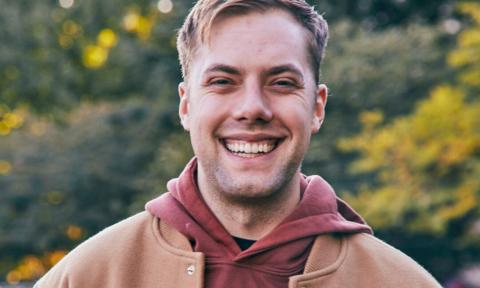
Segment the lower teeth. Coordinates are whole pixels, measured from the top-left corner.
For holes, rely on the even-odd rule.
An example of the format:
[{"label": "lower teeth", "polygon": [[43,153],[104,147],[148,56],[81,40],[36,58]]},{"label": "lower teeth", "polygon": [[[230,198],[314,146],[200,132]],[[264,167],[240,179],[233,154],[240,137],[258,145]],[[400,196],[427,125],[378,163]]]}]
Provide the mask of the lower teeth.
[{"label": "lower teeth", "polygon": [[252,158],[263,154],[265,153],[254,153],[256,154],[249,153],[233,152],[235,155],[248,158]]}]

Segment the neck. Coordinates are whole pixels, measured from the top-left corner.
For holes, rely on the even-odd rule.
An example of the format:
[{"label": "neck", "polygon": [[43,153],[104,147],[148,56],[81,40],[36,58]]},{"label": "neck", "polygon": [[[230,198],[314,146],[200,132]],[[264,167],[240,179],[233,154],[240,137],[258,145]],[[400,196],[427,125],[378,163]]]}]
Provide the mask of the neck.
[{"label": "neck", "polygon": [[232,236],[248,239],[256,240],[261,238],[266,235],[282,222],[284,218],[291,214],[300,201],[300,174],[298,171],[286,186],[278,191],[273,191],[268,197],[262,198],[257,198],[253,197],[247,198],[234,198],[228,197],[203,177],[199,171],[197,180],[200,192],[206,203],[221,223]]}]

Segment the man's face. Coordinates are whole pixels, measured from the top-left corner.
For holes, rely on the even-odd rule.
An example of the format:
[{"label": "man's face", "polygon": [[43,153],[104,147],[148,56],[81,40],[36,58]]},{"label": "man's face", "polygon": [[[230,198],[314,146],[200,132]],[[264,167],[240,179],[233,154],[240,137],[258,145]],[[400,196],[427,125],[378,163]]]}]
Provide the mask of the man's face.
[{"label": "man's face", "polygon": [[327,93],[325,85],[316,86],[308,60],[306,45],[306,31],[288,13],[278,10],[271,10],[261,14],[256,12],[217,20],[213,25],[209,44],[201,45],[194,57],[187,84],[181,83],[179,89],[181,100],[179,110],[184,128],[189,131],[194,152],[198,159],[198,179],[225,196],[244,200],[267,197],[291,187],[293,179],[298,171],[309,144],[312,133],[318,132],[323,118]]}]

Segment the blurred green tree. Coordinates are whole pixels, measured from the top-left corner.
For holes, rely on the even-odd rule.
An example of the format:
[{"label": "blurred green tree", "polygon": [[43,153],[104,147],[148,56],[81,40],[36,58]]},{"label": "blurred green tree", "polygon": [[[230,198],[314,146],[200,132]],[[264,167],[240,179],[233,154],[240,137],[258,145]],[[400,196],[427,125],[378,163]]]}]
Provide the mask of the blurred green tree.
[{"label": "blurred green tree", "polygon": [[432,24],[436,24],[450,18],[454,15],[454,8],[455,0],[450,0],[428,1],[423,0],[419,1],[395,0],[323,0],[319,1],[311,1],[311,3],[317,6],[319,11],[325,12],[325,17],[331,21],[347,19],[362,24],[364,28],[377,30],[392,27],[404,26],[413,23]]},{"label": "blurred green tree", "polygon": [[180,1],[171,10],[162,12],[148,1],[138,1],[134,4],[130,1],[99,1],[88,0],[77,3],[72,1],[73,6],[64,8],[51,1],[10,1],[2,0],[0,15],[0,82],[0,105],[12,109],[25,106],[31,111],[60,120],[82,101],[119,100],[134,97],[152,99],[158,97],[167,91],[173,91],[181,76],[179,70],[174,41],[174,31],[185,11]]},{"label": "blurred green tree", "polygon": [[[480,75],[480,3],[466,2],[458,5],[459,10],[470,16],[473,21],[458,37],[457,47],[448,56],[448,61],[453,67],[457,67],[458,81],[440,85],[433,89],[428,98],[419,102],[411,113],[383,123],[383,113],[379,110],[371,110],[361,114],[360,121],[363,126],[361,133],[356,136],[340,141],[340,147],[347,151],[357,151],[361,157],[350,166],[353,173],[374,173],[376,181],[364,184],[358,193],[352,194],[347,198],[354,207],[358,208],[372,225],[383,230],[395,230],[397,234],[430,235],[434,237],[442,237],[451,245],[446,249],[455,255],[448,260],[444,259],[439,265],[434,265],[435,257],[429,260],[439,278],[447,267],[442,267],[446,261],[454,262],[449,267],[465,262],[474,261],[480,254],[480,232],[477,228],[480,222],[480,210],[478,205],[480,198],[480,130],[480,103],[479,99]],[[439,247],[431,244],[431,250]]]},{"label": "blurred green tree", "polygon": [[322,81],[328,85],[330,92],[326,110],[326,117],[324,125],[317,136],[313,137],[311,148],[305,159],[303,168],[306,172],[321,175],[327,179],[337,191],[352,190],[360,178],[365,179],[365,175],[350,175],[345,172],[349,163],[353,160],[352,155],[346,154],[339,150],[336,144],[338,138],[346,137],[359,132],[362,125],[356,120],[363,109],[381,109],[388,119],[406,113],[411,110],[415,102],[425,97],[425,93],[444,79],[451,77],[450,71],[445,67],[444,54],[450,43],[445,39],[441,30],[437,28],[415,24],[402,28],[391,28],[380,31],[370,32],[349,21],[341,21],[331,27],[331,39],[322,69]]},{"label": "blurred green tree", "polygon": [[24,128],[0,142],[0,158],[11,163],[11,170],[0,177],[1,192],[0,197],[0,260],[4,265],[2,274],[7,273],[17,261],[26,255],[42,255],[48,252],[68,250],[105,227],[142,210],[146,200],[164,191],[166,181],[178,174],[191,155],[186,134],[175,132],[180,130],[176,115],[171,113],[170,108],[150,102],[131,100],[125,103],[111,104],[83,105],[75,110],[67,119],[68,125],[59,126],[47,121],[27,118]]}]

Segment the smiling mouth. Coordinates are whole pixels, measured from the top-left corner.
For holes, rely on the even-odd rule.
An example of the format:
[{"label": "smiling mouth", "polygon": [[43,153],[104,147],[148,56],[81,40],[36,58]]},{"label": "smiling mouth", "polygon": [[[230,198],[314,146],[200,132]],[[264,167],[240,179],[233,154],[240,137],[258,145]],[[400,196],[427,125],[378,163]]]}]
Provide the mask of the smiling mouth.
[{"label": "smiling mouth", "polygon": [[257,141],[247,141],[239,140],[223,139],[221,141],[224,147],[230,152],[238,156],[245,158],[252,158],[262,156],[270,153],[277,148],[281,140],[277,139]]}]

